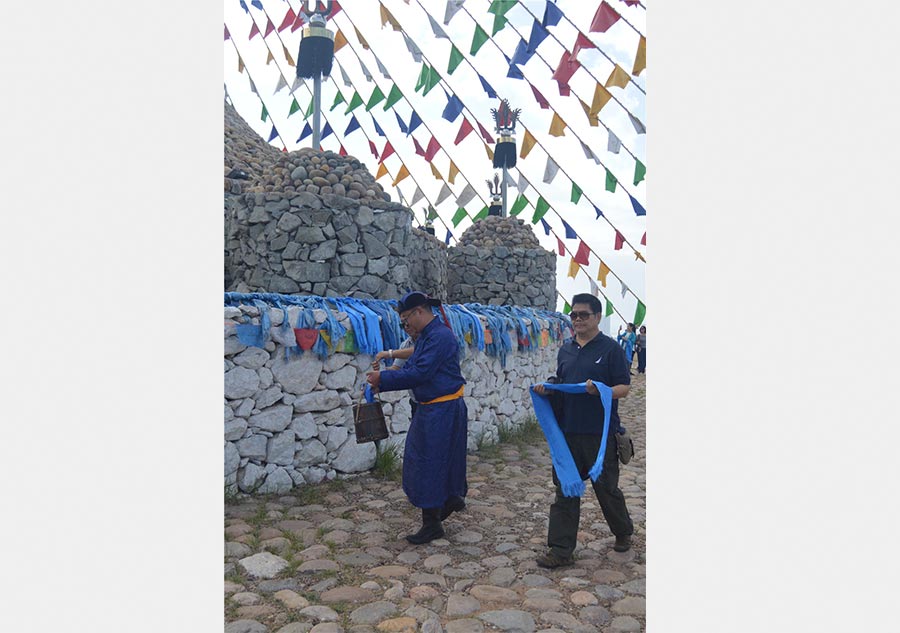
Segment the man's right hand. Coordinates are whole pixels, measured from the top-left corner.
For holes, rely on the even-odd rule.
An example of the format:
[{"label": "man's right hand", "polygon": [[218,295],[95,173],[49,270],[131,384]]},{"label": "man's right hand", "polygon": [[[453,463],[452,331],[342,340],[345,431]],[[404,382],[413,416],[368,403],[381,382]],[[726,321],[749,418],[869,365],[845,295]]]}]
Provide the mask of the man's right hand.
[{"label": "man's right hand", "polygon": [[543,384],[538,384],[534,386],[534,391],[539,395],[543,396],[547,395],[548,391],[547,390],[544,386]]}]

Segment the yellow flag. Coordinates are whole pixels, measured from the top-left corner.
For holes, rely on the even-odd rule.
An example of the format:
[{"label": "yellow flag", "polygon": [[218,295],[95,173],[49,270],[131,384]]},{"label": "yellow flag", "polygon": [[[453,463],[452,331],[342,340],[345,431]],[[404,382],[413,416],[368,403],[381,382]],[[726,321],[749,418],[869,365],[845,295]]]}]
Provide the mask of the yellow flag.
[{"label": "yellow flag", "polygon": [[600,111],[608,102],[612,96],[605,87],[598,83],[596,85],[595,91],[589,113],[591,115],[596,116]]},{"label": "yellow flag", "polygon": [[368,43],[358,29],[354,26],[357,38],[363,48],[367,50],[371,50]]},{"label": "yellow flag", "polygon": [[239,73],[243,73],[245,68],[245,66],[241,57],[239,55],[238,60],[238,71]]},{"label": "yellow flag", "polygon": [[376,175],[376,180],[380,178],[388,173],[388,171],[384,163],[380,163],[379,168]]},{"label": "yellow flag", "polygon": [[558,114],[554,112],[553,118],[550,125],[549,134],[553,136],[562,136],[566,133],[564,131],[567,125]]},{"label": "yellow flag", "polygon": [[597,278],[601,283],[604,288],[607,286],[607,276],[610,270],[606,264],[601,260]]},{"label": "yellow flag", "polygon": [[485,145],[484,146],[489,160],[493,161],[494,153],[492,149],[491,149],[489,145],[485,143]]},{"label": "yellow flag", "polygon": [[397,186],[399,182],[400,182],[404,179],[410,175],[410,173],[405,164],[403,164],[392,184],[392,186]]},{"label": "yellow flag", "polygon": [[633,75],[638,76],[646,67],[646,38],[641,35],[638,47],[635,61],[632,73]]},{"label": "yellow flag", "polygon": [[283,44],[283,52],[288,64],[293,67],[295,67],[295,63],[289,52],[287,48]]},{"label": "yellow flag", "polygon": [[636,250],[634,250],[634,253],[637,261],[638,259],[646,263],[646,261],[640,252]]},{"label": "yellow flag", "polygon": [[605,85],[607,87],[615,86],[625,88],[627,85],[630,79],[626,71],[617,64],[616,64]]},{"label": "yellow flag", "polygon": [[568,277],[575,278],[579,269],[579,264],[575,261],[574,256],[570,262],[568,273]]},{"label": "yellow flag", "polygon": [[528,154],[536,143],[536,139],[532,135],[529,130],[526,129],[524,137],[522,142],[522,146],[519,157],[523,159],[526,158]]},{"label": "yellow flag", "polygon": [[583,101],[579,98],[579,103],[580,103],[588,119],[590,126],[595,127],[599,126],[599,120],[596,114],[591,114],[590,107]]},{"label": "yellow flag", "polygon": [[336,53],[344,46],[348,43],[346,38],[340,29],[338,29],[335,35],[334,40],[334,52]]},{"label": "yellow flag", "polygon": [[458,169],[453,161],[450,161],[449,176],[448,180],[451,184],[455,184],[455,176],[459,173],[459,169]]},{"label": "yellow flag", "polygon": [[389,11],[383,4],[379,3],[380,7],[381,20],[382,28],[388,23],[390,23],[394,31],[402,31],[402,28],[393,16]]},{"label": "yellow flag", "polygon": [[431,170],[435,178],[440,181],[443,181],[443,177],[437,169],[433,162],[431,163],[430,164]]},{"label": "yellow flag", "polygon": [[271,62],[274,61],[274,57],[271,51],[272,50],[269,50],[266,62],[266,66],[267,65]]}]

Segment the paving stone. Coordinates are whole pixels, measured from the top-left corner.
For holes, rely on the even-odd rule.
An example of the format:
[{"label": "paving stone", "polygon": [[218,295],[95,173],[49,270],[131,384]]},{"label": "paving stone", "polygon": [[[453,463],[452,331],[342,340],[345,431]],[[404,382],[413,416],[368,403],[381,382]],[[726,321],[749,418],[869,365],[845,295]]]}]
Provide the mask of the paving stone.
[{"label": "paving stone", "polygon": [[611,606],[611,612],[622,615],[644,615],[646,609],[644,597],[629,596],[617,601]]},{"label": "paving stone", "polygon": [[520,610],[507,609],[505,610],[488,611],[477,615],[478,618],[494,626],[503,631],[509,631],[517,633],[531,633],[535,631],[535,621],[531,614]]},{"label": "paving stone", "polygon": [[608,610],[601,606],[587,606],[580,610],[578,616],[581,621],[599,626],[609,623],[612,617]]},{"label": "paving stone", "polygon": [[330,608],[322,605],[314,605],[301,609],[299,614],[311,618],[317,621],[321,621],[336,622],[339,618],[337,612]]},{"label": "paving stone", "polygon": [[481,607],[480,602],[475,598],[455,593],[451,593],[447,600],[446,609],[447,616],[453,618],[467,615],[477,612]]},{"label": "paving stone", "polygon": [[488,585],[475,585],[470,590],[471,596],[482,602],[492,602],[515,603],[519,601],[519,595],[514,591],[510,589]]},{"label": "paving stone", "polygon": [[250,576],[257,578],[272,578],[288,567],[288,561],[280,557],[268,552],[262,552],[242,559],[237,562]]},{"label": "paving stone", "polygon": [[284,589],[274,593],[274,598],[280,601],[286,608],[294,610],[299,610],[309,606],[309,601],[292,590]]},{"label": "paving stone", "polygon": [[366,572],[366,574],[382,578],[399,578],[409,576],[410,572],[409,567],[401,566],[389,565],[387,566],[381,566],[370,569]]},{"label": "paving stone", "polygon": [[625,596],[624,592],[616,588],[604,585],[598,585],[594,587],[594,593],[602,600],[609,601],[616,600]]},{"label": "paving stone", "polygon": [[445,633],[484,633],[484,626],[481,621],[474,619],[469,619],[467,618],[448,621],[444,627]]},{"label": "paving stone", "polygon": [[268,633],[267,627],[261,623],[257,621],[245,619],[241,619],[232,622],[225,625],[224,629],[224,633]]},{"label": "paving stone", "polygon": [[298,573],[311,574],[322,572],[338,571],[341,567],[335,561],[324,559],[314,559],[302,563],[297,569]]},{"label": "paving stone", "polygon": [[631,616],[620,616],[613,619],[610,625],[609,630],[613,632],[639,632],[642,630],[640,622]]},{"label": "paving stone", "polygon": [[408,617],[401,617],[386,620],[378,624],[376,628],[379,631],[383,631],[387,633],[417,633],[418,627],[418,623],[414,618]]},{"label": "paving stone", "polygon": [[397,613],[397,606],[391,602],[385,601],[377,601],[360,607],[351,612],[349,617],[352,622],[358,624],[375,624]]},{"label": "paving stone", "polygon": [[240,592],[231,596],[230,599],[234,603],[245,606],[257,604],[260,602],[261,598],[259,595],[251,592]]},{"label": "paving stone", "polygon": [[630,594],[636,594],[642,596],[646,595],[646,578],[639,578],[620,585],[618,588]]}]

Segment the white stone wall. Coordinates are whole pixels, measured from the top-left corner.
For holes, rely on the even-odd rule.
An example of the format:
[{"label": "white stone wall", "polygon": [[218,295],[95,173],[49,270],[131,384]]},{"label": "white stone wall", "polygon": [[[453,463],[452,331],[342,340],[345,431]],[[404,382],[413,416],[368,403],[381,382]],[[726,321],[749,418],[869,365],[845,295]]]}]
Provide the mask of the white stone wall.
[{"label": "white stone wall", "polygon": [[[224,382],[224,473],[226,489],[247,492],[280,493],[305,483],[317,483],[341,474],[369,471],[375,464],[375,443],[356,444],[351,405],[358,401],[373,357],[362,354],[335,353],[323,361],[311,351],[285,360],[285,347],[270,340],[264,349],[242,345],[234,332],[242,316],[258,317],[258,310],[252,306],[225,307]],[[469,413],[469,450],[474,451],[480,438],[488,444],[497,442],[499,425],[518,425],[533,414],[528,386],[553,374],[559,341],[530,352],[517,352],[515,335],[511,335],[514,347],[502,368],[500,359],[468,347],[460,367],[467,382],[465,399]],[[384,443],[396,443],[402,451],[411,415],[407,390],[380,394],[391,435]],[[282,324],[283,312],[275,307],[269,312],[273,327]],[[345,313],[334,313],[346,328],[351,327]],[[296,321],[295,308],[287,308],[291,322]],[[315,311],[318,323],[325,321],[324,312]]]}]

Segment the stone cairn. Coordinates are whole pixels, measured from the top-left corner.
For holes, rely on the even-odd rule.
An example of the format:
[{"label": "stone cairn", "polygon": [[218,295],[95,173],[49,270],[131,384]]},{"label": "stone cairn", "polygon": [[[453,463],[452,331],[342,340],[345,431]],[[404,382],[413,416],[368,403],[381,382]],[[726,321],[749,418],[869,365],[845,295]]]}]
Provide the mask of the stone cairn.
[{"label": "stone cairn", "polygon": [[452,303],[474,302],[493,305],[515,305],[554,310],[556,303],[556,254],[542,248],[531,228],[518,218],[490,216],[471,226],[461,237],[458,246],[448,249],[448,301]]}]

